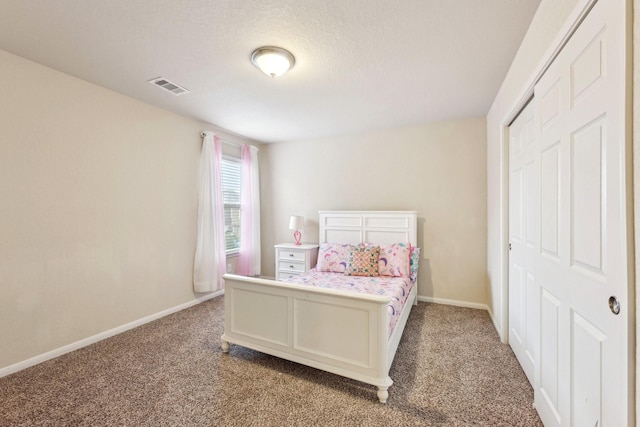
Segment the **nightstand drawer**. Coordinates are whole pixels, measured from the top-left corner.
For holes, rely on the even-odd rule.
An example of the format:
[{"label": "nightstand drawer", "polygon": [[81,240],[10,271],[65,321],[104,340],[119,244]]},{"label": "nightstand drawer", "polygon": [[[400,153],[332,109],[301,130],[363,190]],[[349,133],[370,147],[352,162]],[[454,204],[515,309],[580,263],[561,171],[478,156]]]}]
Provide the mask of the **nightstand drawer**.
[{"label": "nightstand drawer", "polygon": [[278,270],[294,271],[299,272],[304,272],[306,271],[306,267],[304,262],[298,262],[283,260],[279,260],[278,263]]},{"label": "nightstand drawer", "polygon": [[286,250],[280,250],[279,253],[279,259],[284,260],[286,259],[289,260],[305,261],[306,257],[306,252],[304,251]]},{"label": "nightstand drawer", "polygon": [[277,280],[287,280],[291,279],[300,275],[300,273],[289,272],[285,272],[279,271],[278,274]]}]

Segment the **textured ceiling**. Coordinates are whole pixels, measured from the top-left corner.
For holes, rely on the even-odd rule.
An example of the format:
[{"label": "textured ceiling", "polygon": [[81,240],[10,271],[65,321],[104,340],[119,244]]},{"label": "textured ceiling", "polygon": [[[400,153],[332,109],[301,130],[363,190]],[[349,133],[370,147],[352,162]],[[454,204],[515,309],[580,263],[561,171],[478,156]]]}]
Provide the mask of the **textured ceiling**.
[{"label": "textured ceiling", "polygon": [[[260,141],[269,142],[306,139],[429,122],[486,115],[531,20],[540,0],[159,0],[1,0],[0,48],[50,67],[138,99]],[[263,45],[276,45],[290,50],[296,58],[296,66],[283,76],[272,80],[253,66],[249,59],[252,50]],[[148,84],[147,80],[162,76],[192,91],[178,97]]]}]

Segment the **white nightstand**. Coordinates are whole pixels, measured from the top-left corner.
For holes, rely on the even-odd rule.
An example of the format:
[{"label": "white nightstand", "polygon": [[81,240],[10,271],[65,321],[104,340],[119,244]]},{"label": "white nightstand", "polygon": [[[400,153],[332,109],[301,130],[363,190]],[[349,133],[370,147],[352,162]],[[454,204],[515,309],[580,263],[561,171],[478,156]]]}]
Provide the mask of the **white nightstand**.
[{"label": "white nightstand", "polygon": [[284,280],[301,274],[316,266],[318,250],[319,245],[315,244],[304,244],[296,245],[292,243],[275,244],[276,280]]}]

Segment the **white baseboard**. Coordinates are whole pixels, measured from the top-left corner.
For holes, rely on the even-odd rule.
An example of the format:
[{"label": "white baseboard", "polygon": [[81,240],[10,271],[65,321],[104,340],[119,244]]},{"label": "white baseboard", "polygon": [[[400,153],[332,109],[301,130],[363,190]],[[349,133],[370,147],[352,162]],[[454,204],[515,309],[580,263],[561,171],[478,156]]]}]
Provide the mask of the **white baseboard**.
[{"label": "white baseboard", "polygon": [[220,290],[202,297],[198,297],[193,300],[148,316],[86,338],[42,354],[0,369],[0,378],[57,357],[97,342],[134,328],[166,316],[193,306],[223,294],[225,290]]},{"label": "white baseboard", "polygon": [[424,296],[418,296],[418,301],[447,305],[469,308],[486,310],[489,311],[489,308],[487,304],[476,303],[464,301],[454,300],[439,298]]}]

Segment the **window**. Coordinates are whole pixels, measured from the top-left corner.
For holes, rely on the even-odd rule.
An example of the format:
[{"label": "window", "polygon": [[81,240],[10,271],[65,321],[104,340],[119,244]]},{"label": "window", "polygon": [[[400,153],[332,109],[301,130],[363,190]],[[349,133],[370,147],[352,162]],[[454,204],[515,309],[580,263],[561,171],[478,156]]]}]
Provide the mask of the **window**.
[{"label": "window", "polygon": [[224,211],[225,235],[226,254],[238,252],[240,245],[240,216],[241,164],[239,159],[223,157],[221,164],[221,175]]}]

